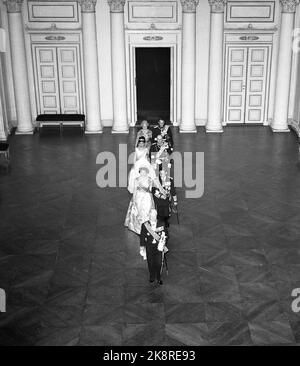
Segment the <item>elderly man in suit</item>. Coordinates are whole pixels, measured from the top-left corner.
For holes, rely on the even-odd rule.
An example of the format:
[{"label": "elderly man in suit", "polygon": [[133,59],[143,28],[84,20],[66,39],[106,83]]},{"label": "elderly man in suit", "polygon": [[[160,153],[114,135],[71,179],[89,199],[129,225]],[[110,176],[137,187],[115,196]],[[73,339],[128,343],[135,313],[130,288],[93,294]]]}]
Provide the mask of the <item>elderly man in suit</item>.
[{"label": "elderly man in suit", "polygon": [[152,138],[154,143],[159,135],[162,136],[163,140],[169,144],[170,148],[173,148],[173,137],[171,129],[169,125],[166,125],[165,121],[161,119],[158,121],[158,125],[153,128]]},{"label": "elderly man in suit", "polygon": [[166,250],[165,244],[167,238],[164,225],[162,221],[157,220],[157,212],[154,208],[150,212],[150,216],[149,221],[144,222],[142,225],[140,237],[140,253],[147,261],[149,273],[149,282],[152,283],[157,282],[157,284],[162,285],[161,275],[163,264],[163,257]]},{"label": "elderly man in suit", "polygon": [[152,192],[156,210],[157,210],[157,216],[160,221],[164,222],[166,233],[168,236],[169,220],[171,213],[171,205],[177,206],[177,197],[176,190],[173,177],[169,176],[167,171],[163,168],[159,173],[159,181],[164,190],[163,193],[155,187],[152,188]]}]

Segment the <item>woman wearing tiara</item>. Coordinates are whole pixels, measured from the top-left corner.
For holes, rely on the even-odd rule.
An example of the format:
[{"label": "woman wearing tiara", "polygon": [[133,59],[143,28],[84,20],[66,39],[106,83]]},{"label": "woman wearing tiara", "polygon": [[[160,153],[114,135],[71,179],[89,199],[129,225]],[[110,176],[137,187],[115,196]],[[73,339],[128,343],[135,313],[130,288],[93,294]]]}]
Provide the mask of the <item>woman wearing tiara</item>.
[{"label": "woman wearing tiara", "polygon": [[140,174],[139,175],[139,170],[141,166],[146,167],[148,168],[148,172],[149,176],[153,179],[155,178],[155,170],[154,168],[149,161],[148,155],[149,153],[148,147],[146,145],[146,140],[144,136],[142,136],[138,139],[134,157],[134,164],[129,174],[128,185],[128,191],[133,195],[135,180]]},{"label": "woman wearing tiara", "polygon": [[136,233],[140,235],[142,224],[148,220],[149,220],[150,211],[154,208],[154,203],[152,193],[152,189],[154,185],[163,193],[161,194],[166,194],[166,192],[162,187],[157,179],[153,179],[149,174],[149,170],[147,166],[140,166],[139,171],[139,176],[135,178],[134,182],[133,195],[129,205],[124,225]]}]

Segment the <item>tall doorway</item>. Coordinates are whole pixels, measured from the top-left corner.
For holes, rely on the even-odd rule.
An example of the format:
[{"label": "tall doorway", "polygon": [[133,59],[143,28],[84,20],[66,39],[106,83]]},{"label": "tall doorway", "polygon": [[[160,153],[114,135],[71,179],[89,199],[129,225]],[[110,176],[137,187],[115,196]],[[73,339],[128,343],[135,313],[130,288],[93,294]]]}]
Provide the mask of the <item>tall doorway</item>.
[{"label": "tall doorway", "polygon": [[236,46],[230,44],[226,46],[226,66],[225,101],[224,105],[225,107],[224,119],[225,123],[235,124],[262,124],[266,123],[267,117],[267,112],[269,76],[271,46],[267,45],[254,45],[248,46],[240,45]]},{"label": "tall doorway", "polygon": [[35,66],[35,73],[38,107],[38,113],[44,114],[75,114],[82,113],[82,97],[80,71],[79,50],[79,45],[73,45],[58,46],[52,45],[33,45],[33,51]]},{"label": "tall doorway", "polygon": [[171,69],[170,65],[171,55],[171,51],[170,47],[135,47],[136,80],[137,122],[138,123],[145,119],[152,123],[156,122],[159,118],[169,121],[170,119],[171,77]]}]

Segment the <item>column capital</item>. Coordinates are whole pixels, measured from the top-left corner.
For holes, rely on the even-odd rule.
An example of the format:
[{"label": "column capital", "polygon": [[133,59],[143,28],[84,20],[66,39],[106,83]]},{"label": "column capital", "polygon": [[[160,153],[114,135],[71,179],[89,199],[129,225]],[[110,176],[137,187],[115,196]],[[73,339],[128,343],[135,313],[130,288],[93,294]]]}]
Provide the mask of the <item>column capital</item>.
[{"label": "column capital", "polygon": [[79,0],[79,3],[81,7],[81,11],[84,13],[93,13],[95,12],[95,8],[97,1],[98,0]]},{"label": "column capital", "polygon": [[110,8],[110,12],[115,13],[122,13],[124,12],[124,8],[126,0],[108,0],[108,3]]},{"label": "column capital", "polygon": [[7,12],[10,13],[17,13],[21,12],[23,1],[24,0],[6,0],[5,3],[7,7]]},{"label": "column capital", "polygon": [[299,0],[280,0],[281,8],[282,13],[295,13],[297,5],[299,4]]},{"label": "column capital", "polygon": [[224,13],[225,5],[226,7],[227,0],[208,0],[209,4],[211,8],[211,12],[214,13]]},{"label": "column capital", "polygon": [[199,3],[199,0],[179,0],[181,1],[182,9],[184,13],[194,13],[196,12],[196,8]]}]

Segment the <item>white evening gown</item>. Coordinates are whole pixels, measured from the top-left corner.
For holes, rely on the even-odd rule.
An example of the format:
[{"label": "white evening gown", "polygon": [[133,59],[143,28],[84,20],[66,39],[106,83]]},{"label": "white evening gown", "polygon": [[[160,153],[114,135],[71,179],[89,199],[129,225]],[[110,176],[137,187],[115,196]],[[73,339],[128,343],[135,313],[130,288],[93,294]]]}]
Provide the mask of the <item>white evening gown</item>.
[{"label": "white evening gown", "polygon": [[149,216],[151,209],[155,208],[152,192],[153,180],[149,176],[136,178],[134,185],[135,185],[134,189],[133,196],[129,204],[124,224],[129,229],[133,231],[138,234],[140,234],[142,225],[145,221],[149,220]]},{"label": "white evening gown", "polygon": [[135,162],[131,170],[130,171],[128,181],[128,190],[132,195],[134,190],[135,179],[140,176],[139,171],[140,167],[147,167],[149,171],[149,177],[153,179],[154,181],[155,177],[155,170],[152,166],[147,157],[148,153],[148,148],[144,148],[142,149],[136,148],[135,151],[135,156],[134,160]]}]

